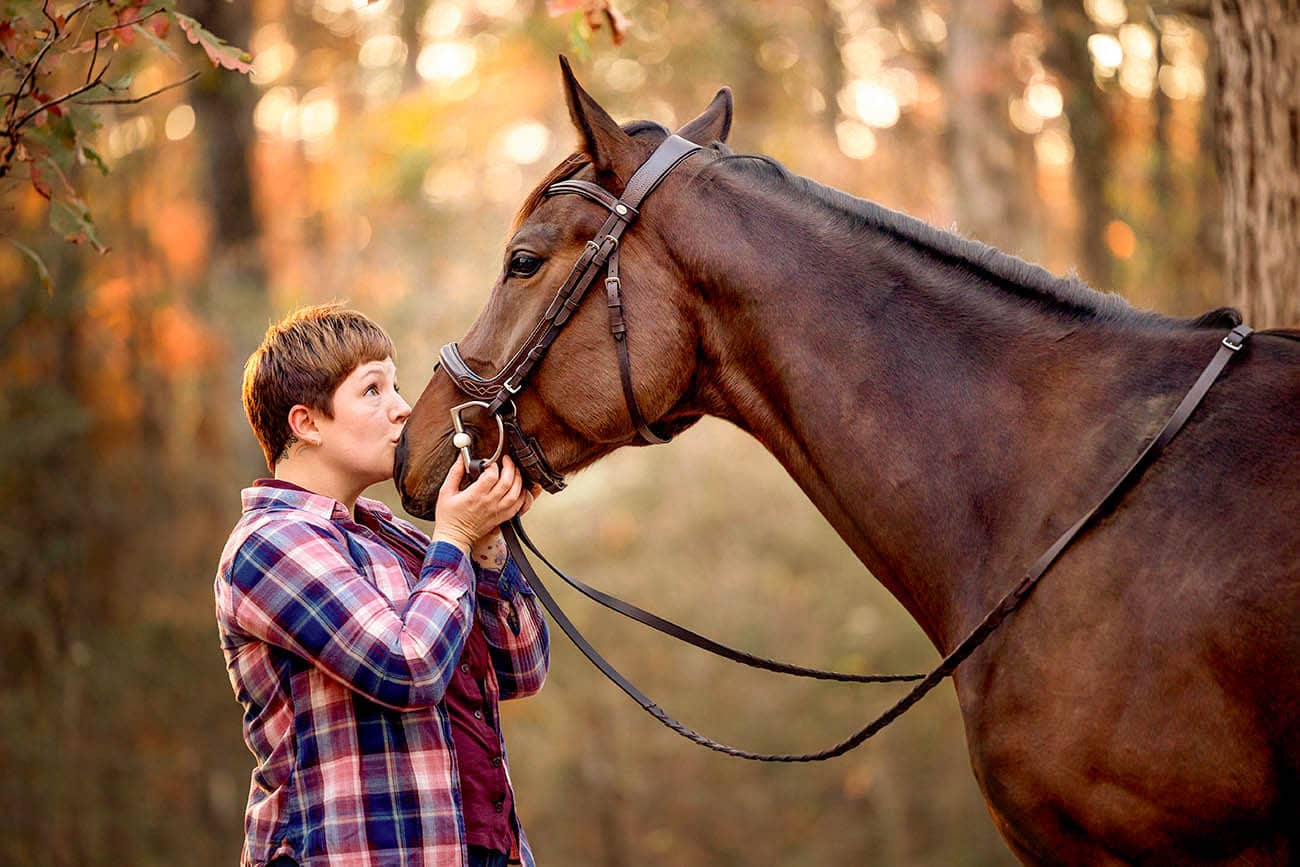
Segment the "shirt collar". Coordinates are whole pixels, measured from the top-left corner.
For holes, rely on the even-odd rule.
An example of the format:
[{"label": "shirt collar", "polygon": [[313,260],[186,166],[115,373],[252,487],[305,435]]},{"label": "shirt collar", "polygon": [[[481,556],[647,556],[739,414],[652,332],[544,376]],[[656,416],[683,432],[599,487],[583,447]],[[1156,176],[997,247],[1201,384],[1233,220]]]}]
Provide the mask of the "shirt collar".
[{"label": "shirt collar", "polygon": [[[353,520],[342,503],[331,497],[315,493],[296,484],[278,479],[263,478],[255,481],[252,486],[243,490],[241,496],[244,512],[262,509],[299,509],[329,520]],[[364,511],[390,522],[395,518],[387,505],[380,501],[360,496],[357,502],[359,510]]]}]

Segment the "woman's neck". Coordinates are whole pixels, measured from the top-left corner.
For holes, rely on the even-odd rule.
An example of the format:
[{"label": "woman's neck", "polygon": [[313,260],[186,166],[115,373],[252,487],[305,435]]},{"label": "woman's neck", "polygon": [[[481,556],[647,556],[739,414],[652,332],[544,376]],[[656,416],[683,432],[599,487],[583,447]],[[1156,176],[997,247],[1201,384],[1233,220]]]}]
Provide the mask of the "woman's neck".
[{"label": "woman's neck", "polygon": [[305,456],[279,461],[275,467],[274,478],[295,484],[314,493],[333,498],[343,505],[349,515],[355,518],[355,507],[360,496],[373,482],[350,477]]}]

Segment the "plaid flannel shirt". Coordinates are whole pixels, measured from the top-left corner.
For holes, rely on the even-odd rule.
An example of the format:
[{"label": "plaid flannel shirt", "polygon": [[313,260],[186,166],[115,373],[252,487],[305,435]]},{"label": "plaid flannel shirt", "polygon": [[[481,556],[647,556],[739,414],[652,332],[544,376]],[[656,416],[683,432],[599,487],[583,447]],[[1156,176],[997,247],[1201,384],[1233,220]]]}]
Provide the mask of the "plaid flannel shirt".
[{"label": "plaid flannel shirt", "polygon": [[[232,686],[243,709],[243,736],[256,761],[251,780],[241,866],[253,867],[285,854],[310,867],[441,867],[468,863],[451,729],[441,701],[476,615],[488,642],[494,670],[486,685],[493,699],[529,696],[542,686],[549,658],[547,627],[530,589],[512,562],[500,573],[476,569],[455,546],[430,540],[379,502],[361,497],[357,503],[393,537],[427,551],[418,580],[410,580],[395,553],[333,498],[263,484],[242,491],[244,511],[223,552],[215,583],[218,630]],[[534,864],[522,828],[516,827],[519,859]]]}]

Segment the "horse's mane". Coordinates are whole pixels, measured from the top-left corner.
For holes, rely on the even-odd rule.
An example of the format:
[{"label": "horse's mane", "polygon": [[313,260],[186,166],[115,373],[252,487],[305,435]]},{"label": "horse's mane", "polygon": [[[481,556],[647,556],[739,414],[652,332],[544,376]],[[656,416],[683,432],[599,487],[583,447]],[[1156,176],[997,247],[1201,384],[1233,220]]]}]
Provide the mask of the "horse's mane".
[{"label": "horse's mane", "polygon": [[[707,146],[720,154],[714,165],[748,180],[757,180],[782,193],[792,193],[821,207],[850,232],[868,230],[880,233],[959,266],[1034,303],[1070,317],[1180,327],[1232,328],[1243,320],[1239,311],[1230,307],[1217,308],[1193,319],[1180,319],[1136,308],[1117,293],[1096,291],[1074,276],[1059,277],[1039,266],[975,240],[933,226],[918,219],[792,173],[777,160],[763,155],[735,154],[721,141]],[[512,223],[512,234],[539,205],[548,186],[572,176],[592,163],[587,152],[573,152],[541,180],[521,206]],[[653,121],[634,121],[621,127],[630,135],[664,138],[671,132]]]},{"label": "horse's mane", "polygon": [[869,230],[883,234],[955,264],[1029,300],[1072,317],[1135,323],[1218,328],[1235,326],[1241,322],[1241,314],[1231,307],[1218,308],[1192,320],[1179,319],[1135,308],[1118,294],[1094,290],[1074,276],[1058,277],[1043,268],[975,240],[937,228],[915,218],[794,174],[777,161],[763,155],[725,154],[714,164],[745,179],[762,181],[780,192],[793,193],[822,207],[849,232]]}]

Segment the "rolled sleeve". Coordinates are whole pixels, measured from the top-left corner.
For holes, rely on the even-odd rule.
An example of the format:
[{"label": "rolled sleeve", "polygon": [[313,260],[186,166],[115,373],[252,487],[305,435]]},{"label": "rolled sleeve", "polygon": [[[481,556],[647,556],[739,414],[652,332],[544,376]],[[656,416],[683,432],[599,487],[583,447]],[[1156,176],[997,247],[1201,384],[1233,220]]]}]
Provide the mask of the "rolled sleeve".
[{"label": "rolled sleeve", "polygon": [[503,700],[530,696],[542,688],[549,665],[549,629],[535,596],[513,559],[509,558],[501,571],[477,568],[478,620],[486,639]]}]

